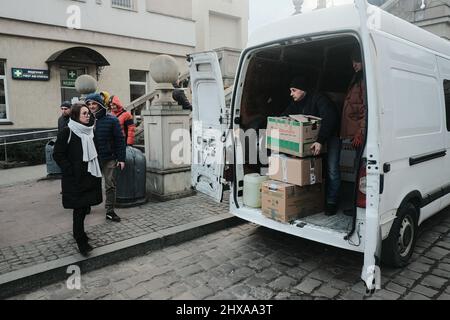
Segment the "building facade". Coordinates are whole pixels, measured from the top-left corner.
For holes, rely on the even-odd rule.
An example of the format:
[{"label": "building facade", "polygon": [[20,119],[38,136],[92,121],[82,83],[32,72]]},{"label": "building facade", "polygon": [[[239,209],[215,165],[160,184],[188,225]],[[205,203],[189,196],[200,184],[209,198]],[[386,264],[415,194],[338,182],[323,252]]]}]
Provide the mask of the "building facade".
[{"label": "building facade", "polygon": [[450,0],[384,0],[382,5],[383,9],[424,29],[448,40],[450,40]]},{"label": "building facade", "polygon": [[[237,0],[95,0],[17,0],[1,2],[0,10],[0,131],[29,130],[55,128],[59,112],[60,103],[78,95],[74,87],[75,79],[82,74],[89,74],[98,80],[99,91],[105,90],[119,96],[125,104],[151,91],[154,84],[148,71],[150,62],[157,55],[168,54],[176,58],[181,72],[187,69],[186,55],[193,52],[231,45],[239,49],[244,46],[247,38],[247,28],[232,27],[227,18],[247,25],[248,15],[248,0],[239,2],[245,2],[247,9],[237,6]],[[227,25],[233,34],[224,43],[207,41],[205,37],[214,37]],[[205,22],[205,12],[212,12],[220,18]]]}]

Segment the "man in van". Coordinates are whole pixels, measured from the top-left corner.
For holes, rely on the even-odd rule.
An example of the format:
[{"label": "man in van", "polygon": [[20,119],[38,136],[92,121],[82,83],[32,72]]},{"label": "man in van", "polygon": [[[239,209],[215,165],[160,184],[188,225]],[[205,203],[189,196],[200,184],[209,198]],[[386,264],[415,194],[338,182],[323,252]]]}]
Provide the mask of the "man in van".
[{"label": "man in van", "polygon": [[308,87],[308,81],[305,77],[297,76],[291,81],[290,90],[293,101],[282,114],[282,116],[296,115],[299,114],[315,116],[322,118],[322,124],[317,140],[311,147],[314,156],[318,156],[321,152],[325,144],[327,144],[327,178],[326,205],[325,214],[329,216],[336,214],[337,210],[339,190],[341,182],[339,165],[340,159],[340,140],[338,136],[339,117],[337,109],[333,102],[323,94],[311,92]]}]

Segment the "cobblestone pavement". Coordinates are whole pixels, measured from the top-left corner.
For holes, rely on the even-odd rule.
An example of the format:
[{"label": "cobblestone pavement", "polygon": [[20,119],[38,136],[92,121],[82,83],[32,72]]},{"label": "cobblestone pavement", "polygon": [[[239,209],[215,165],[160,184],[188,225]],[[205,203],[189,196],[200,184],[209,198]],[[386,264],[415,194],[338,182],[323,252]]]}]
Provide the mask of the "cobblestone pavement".
[{"label": "cobblestone pavement", "polygon": [[81,275],[81,290],[67,290],[65,281],[25,294],[14,297],[12,299],[184,299],[190,300],[205,299],[259,299],[404,299],[408,300],[423,299],[450,300],[450,208],[431,219],[421,227],[419,239],[411,263],[405,269],[390,269],[382,266],[382,289],[372,296],[365,295],[365,288],[359,279],[363,260],[362,254],[339,249],[280,233],[250,224],[246,224],[225,230],[188,242],[161,250],[89,273]]},{"label": "cobblestone pavement", "polygon": [[[229,206],[227,201],[221,204],[217,204],[206,196],[199,194],[195,196],[161,203],[149,203],[136,209],[137,213],[130,216],[122,216],[122,221],[118,223],[106,221],[101,224],[86,228],[86,232],[91,239],[90,244],[95,248],[126,240],[153,232],[201,220],[213,216],[228,212]],[[22,245],[11,246],[0,248],[0,275],[2,274],[70,256],[78,253],[77,245],[71,232],[50,236],[37,240],[28,242]]]}]

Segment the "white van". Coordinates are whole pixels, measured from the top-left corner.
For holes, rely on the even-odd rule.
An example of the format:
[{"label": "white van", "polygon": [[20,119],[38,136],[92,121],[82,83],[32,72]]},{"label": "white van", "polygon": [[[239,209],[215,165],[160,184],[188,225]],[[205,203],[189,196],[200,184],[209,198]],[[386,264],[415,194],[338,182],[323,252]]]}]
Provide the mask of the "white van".
[{"label": "white van", "polygon": [[[193,152],[192,181],[195,188],[221,201],[224,184],[228,181],[230,187],[230,211],[238,217],[265,227],[341,248],[364,253],[364,264],[361,276],[370,291],[379,286],[379,261],[398,267],[405,266],[413,253],[419,224],[450,204],[450,159],[447,155],[450,144],[450,42],[434,35],[361,0],[355,0],[355,3],[318,10],[290,17],[262,28],[253,34],[241,56],[231,103],[226,105],[220,70],[215,52],[193,54],[189,56],[193,99],[193,121],[198,123],[193,128]],[[242,145],[246,142],[232,135],[240,129],[265,128],[258,119],[280,114],[289,103],[289,82],[297,74],[315,75],[314,88],[326,94],[340,107],[352,75],[350,52],[356,46],[362,51],[367,91],[367,132],[364,152],[357,161],[359,171],[355,180],[343,182],[341,208],[336,216],[329,217],[321,213],[289,223],[281,223],[265,217],[260,210],[246,207],[243,202],[244,175],[264,169],[263,165],[247,165]],[[231,143],[234,152],[229,158],[225,156],[227,143]],[[224,179],[224,169],[227,165],[232,170],[231,178]],[[346,206],[353,210],[350,216],[342,213]],[[259,142],[264,146],[264,137]],[[206,161],[214,157],[215,162]]]}]

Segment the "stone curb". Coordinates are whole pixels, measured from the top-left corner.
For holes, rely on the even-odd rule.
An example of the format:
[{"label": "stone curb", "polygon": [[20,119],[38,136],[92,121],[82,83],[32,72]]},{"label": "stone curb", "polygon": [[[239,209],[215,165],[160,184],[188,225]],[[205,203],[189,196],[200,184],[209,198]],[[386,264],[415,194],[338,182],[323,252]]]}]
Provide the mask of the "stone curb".
[{"label": "stone curb", "polygon": [[153,251],[184,242],[227,228],[235,226],[244,222],[244,221],[227,213],[193,222],[183,225],[170,228],[127,240],[94,249],[88,257],[84,257],[79,254],[15,271],[1,275],[0,278],[0,299],[4,299],[10,297],[48,285],[65,280],[71,275],[67,273],[67,268],[72,265],[76,265],[80,267],[82,274],[114,264],[138,256],[143,255],[149,251]]}]

